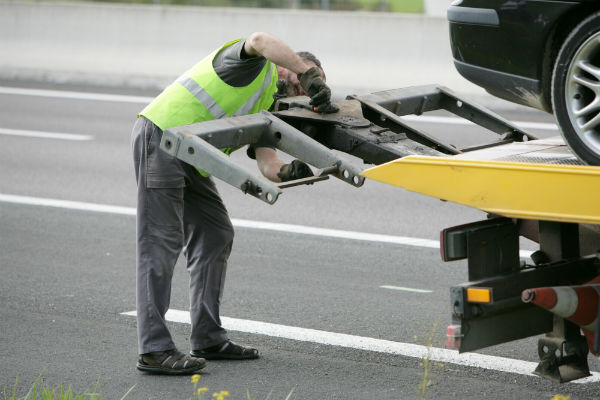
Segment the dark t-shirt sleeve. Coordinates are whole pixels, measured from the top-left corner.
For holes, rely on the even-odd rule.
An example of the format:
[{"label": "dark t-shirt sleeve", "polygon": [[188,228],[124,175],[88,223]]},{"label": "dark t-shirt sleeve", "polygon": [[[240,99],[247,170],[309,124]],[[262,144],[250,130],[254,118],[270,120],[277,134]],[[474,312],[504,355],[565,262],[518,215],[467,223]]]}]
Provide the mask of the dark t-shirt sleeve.
[{"label": "dark t-shirt sleeve", "polygon": [[250,57],[243,51],[245,40],[241,40],[227,47],[219,52],[215,57],[213,61],[213,66],[217,74],[223,81],[231,86],[238,87],[248,86],[261,72],[266,62],[265,58],[261,56],[257,57]]}]

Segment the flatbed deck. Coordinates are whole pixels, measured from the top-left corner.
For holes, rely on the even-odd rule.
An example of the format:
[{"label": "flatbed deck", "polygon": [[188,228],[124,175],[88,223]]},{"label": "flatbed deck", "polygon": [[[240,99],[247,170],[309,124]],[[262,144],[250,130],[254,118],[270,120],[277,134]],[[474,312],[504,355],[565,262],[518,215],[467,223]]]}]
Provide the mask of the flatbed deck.
[{"label": "flatbed deck", "polygon": [[362,175],[367,178],[397,186],[444,200],[454,202],[506,217],[591,224],[600,224],[600,167],[583,165],[569,150],[560,136],[552,138],[511,143],[455,155],[437,157],[425,156],[407,156],[363,171]]}]

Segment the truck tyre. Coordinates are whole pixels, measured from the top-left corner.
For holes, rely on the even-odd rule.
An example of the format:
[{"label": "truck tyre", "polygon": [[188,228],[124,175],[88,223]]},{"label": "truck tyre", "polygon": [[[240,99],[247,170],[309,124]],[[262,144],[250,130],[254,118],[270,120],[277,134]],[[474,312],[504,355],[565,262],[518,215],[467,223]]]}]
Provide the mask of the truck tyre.
[{"label": "truck tyre", "polygon": [[564,42],[558,54],[554,67],[552,82],[552,100],[554,114],[565,141],[574,153],[584,162],[591,165],[600,165],[600,11],[593,14],[575,27]]}]

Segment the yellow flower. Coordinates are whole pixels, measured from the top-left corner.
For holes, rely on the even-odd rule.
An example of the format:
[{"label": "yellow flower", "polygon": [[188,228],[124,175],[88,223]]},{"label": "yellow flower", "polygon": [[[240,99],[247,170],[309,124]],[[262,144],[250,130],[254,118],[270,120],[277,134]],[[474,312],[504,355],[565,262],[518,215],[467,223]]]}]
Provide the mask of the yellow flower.
[{"label": "yellow flower", "polygon": [[570,396],[566,396],[558,394],[554,396],[551,400],[570,400]]},{"label": "yellow flower", "polygon": [[193,383],[197,383],[199,381],[200,377],[200,375],[198,374],[194,374],[193,376],[192,374],[191,381]]},{"label": "yellow flower", "polygon": [[200,394],[209,390],[208,389],[207,387],[201,387],[203,388],[198,388],[197,390],[197,394]]}]

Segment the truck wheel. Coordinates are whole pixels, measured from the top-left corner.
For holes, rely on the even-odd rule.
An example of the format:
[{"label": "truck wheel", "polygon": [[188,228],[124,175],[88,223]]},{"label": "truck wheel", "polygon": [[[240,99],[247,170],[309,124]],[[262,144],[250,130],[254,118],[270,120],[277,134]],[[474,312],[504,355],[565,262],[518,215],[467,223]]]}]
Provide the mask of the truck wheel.
[{"label": "truck wheel", "polygon": [[574,153],[585,163],[593,165],[600,165],[600,13],[595,13],[579,24],[568,36],[559,52],[554,68],[552,82],[552,98],[554,114],[566,142]]}]

